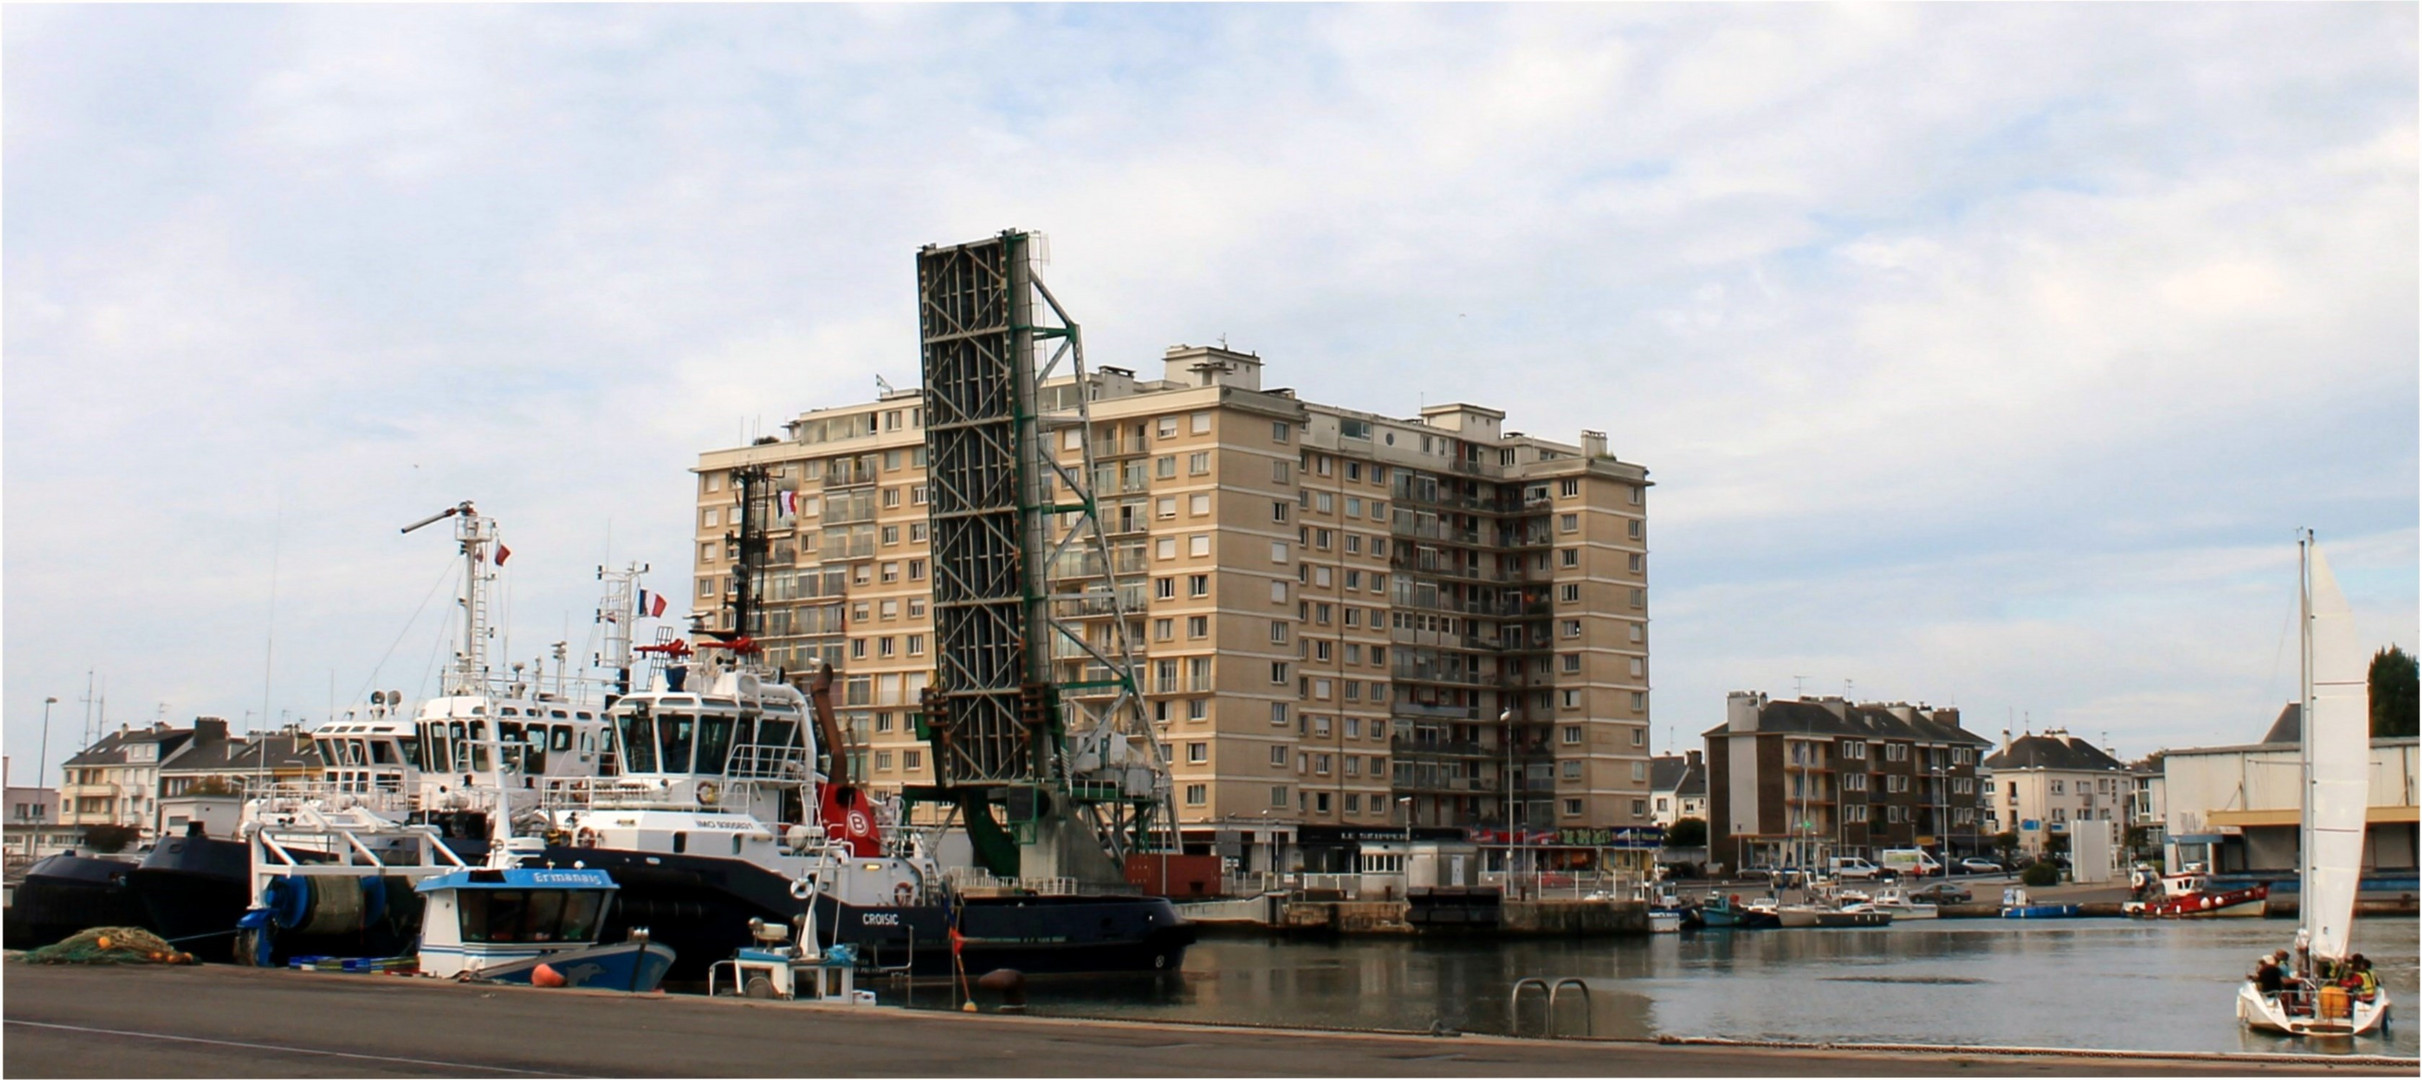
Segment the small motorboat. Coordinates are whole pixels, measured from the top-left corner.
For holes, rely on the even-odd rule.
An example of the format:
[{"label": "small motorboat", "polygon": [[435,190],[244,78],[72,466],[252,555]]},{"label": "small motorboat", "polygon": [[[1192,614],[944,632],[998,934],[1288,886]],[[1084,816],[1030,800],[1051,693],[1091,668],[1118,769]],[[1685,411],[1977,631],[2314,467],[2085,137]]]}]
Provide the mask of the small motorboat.
[{"label": "small motorboat", "polygon": [[1698,907],[1701,922],[1708,929],[1762,929],[1779,927],[1779,919],[1773,910],[1744,906],[1736,895],[1725,897],[1712,897]]},{"label": "small motorboat", "polygon": [[674,961],[675,951],[637,931],[623,943],[599,944],[598,936],[617,886],[603,870],[482,867],[427,878],[415,885],[425,902],[419,957],[420,974],[480,981],[647,992],[655,990]]},{"label": "small motorboat", "polygon": [[2013,886],[2005,889],[2000,915],[2004,918],[2035,919],[2080,917],[2084,911],[2080,904],[2035,903],[2025,888]]},{"label": "small motorboat", "polygon": [[1776,912],[1782,928],[1843,928],[1887,926],[1893,920],[1890,913],[1876,910],[1870,905],[1858,905],[1848,908],[1835,908],[1812,904],[1794,904],[1779,907]]},{"label": "small motorboat", "polygon": [[1909,900],[1904,891],[1896,885],[1880,890],[1870,903],[1875,910],[1887,912],[1897,921],[1923,919],[1934,919],[1939,917],[1938,905]]}]

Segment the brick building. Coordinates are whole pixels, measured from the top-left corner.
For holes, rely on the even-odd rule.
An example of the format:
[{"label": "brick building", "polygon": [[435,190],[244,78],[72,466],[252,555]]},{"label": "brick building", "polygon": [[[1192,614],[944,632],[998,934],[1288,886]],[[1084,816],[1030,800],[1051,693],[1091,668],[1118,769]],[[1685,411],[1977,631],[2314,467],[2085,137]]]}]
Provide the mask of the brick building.
[{"label": "brick building", "polygon": [[1989,847],[1990,834],[1983,829],[1977,764],[1991,742],[1960,727],[1958,710],[1903,704],[1854,704],[1837,697],[1772,701],[1760,692],[1728,694],[1727,723],[1706,732],[1711,859],[1735,868],[1754,865],[1814,867],[1837,855],[1873,858],[1883,849],[1921,847],[1958,858]]}]

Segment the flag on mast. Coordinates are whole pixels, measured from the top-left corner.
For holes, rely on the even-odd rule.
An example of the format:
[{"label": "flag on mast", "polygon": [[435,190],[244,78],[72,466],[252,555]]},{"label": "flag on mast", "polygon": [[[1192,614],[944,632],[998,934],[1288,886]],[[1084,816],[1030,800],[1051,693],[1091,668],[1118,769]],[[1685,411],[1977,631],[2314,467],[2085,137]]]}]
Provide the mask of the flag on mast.
[{"label": "flag on mast", "polygon": [[500,541],[497,546],[493,561],[498,566],[505,564],[511,553],[509,548]]}]

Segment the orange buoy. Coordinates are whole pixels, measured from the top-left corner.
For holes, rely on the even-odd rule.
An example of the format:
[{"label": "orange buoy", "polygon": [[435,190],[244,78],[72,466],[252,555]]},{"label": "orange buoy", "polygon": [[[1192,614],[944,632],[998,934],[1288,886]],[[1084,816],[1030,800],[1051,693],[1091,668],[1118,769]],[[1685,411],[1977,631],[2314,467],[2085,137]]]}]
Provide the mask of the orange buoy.
[{"label": "orange buoy", "polygon": [[111,939],[105,935],[97,936],[95,943],[98,948],[107,950],[112,947]]},{"label": "orange buoy", "polygon": [[567,984],[567,978],[549,965],[541,963],[532,971],[532,985],[539,987],[561,987]]}]

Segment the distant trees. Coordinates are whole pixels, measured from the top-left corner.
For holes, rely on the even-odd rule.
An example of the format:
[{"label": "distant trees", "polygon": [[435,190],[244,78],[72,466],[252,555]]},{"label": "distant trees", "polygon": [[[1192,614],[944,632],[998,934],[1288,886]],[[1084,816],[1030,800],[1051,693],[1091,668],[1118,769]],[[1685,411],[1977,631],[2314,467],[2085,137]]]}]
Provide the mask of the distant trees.
[{"label": "distant trees", "polygon": [[1707,842],[1707,823],[1701,818],[1683,817],[1676,820],[1665,832],[1665,846],[1669,848],[1693,848],[1705,846]]},{"label": "distant trees", "polygon": [[2369,668],[2368,679],[2370,734],[2375,738],[2417,735],[2418,725],[2422,725],[2422,682],[2418,682],[2416,659],[2396,645],[2376,653]]}]

